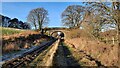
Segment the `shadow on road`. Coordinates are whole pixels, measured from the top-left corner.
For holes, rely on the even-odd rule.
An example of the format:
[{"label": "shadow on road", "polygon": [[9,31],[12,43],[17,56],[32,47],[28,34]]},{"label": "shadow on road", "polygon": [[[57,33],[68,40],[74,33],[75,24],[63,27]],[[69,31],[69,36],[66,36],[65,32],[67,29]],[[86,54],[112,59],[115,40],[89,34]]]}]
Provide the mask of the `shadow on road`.
[{"label": "shadow on road", "polygon": [[72,55],[70,51],[67,46],[63,46],[65,45],[61,43],[60,44],[58,47],[58,49],[54,57],[53,62],[53,68],[57,68],[55,67],[60,68],[69,68],[73,67],[74,68],[81,68],[80,63],[79,65],[78,61],[76,61],[74,57]]}]

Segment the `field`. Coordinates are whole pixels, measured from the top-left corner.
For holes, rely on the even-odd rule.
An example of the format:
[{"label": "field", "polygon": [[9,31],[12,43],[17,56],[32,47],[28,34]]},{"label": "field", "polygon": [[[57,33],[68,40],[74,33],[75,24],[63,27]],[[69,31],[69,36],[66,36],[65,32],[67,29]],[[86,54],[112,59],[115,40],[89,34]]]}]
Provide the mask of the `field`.
[{"label": "field", "polygon": [[2,33],[2,35],[9,35],[16,34],[26,31],[24,30],[11,28],[0,27],[0,29]]}]

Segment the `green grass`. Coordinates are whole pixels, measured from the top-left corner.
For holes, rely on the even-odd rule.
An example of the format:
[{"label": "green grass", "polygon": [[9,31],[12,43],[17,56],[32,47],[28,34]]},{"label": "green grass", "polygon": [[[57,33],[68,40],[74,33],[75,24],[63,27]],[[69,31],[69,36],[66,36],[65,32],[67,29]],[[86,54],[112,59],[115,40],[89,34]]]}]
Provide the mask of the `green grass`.
[{"label": "green grass", "polygon": [[18,33],[25,31],[23,30],[19,30],[12,28],[10,28],[0,27],[0,31],[2,32],[2,35],[10,35]]}]

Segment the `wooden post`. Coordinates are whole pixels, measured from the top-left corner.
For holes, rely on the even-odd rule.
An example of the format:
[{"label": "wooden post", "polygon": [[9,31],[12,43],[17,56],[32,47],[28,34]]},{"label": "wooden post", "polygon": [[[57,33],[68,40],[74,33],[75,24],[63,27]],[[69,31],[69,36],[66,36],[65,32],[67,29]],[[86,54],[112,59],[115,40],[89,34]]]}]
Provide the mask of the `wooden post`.
[{"label": "wooden post", "polygon": [[112,37],[113,42],[113,46],[115,44],[114,41],[115,43],[114,38],[115,37]]},{"label": "wooden post", "polygon": [[106,37],[106,44],[108,42]]}]

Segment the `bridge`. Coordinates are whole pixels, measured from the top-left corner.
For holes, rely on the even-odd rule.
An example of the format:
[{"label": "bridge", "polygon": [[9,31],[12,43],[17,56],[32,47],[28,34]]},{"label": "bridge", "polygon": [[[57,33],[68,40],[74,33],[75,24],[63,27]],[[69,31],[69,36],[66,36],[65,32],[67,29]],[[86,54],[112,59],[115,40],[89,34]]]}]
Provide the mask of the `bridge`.
[{"label": "bridge", "polygon": [[67,28],[45,28],[44,30],[46,31],[44,32],[51,36],[56,37],[60,34],[59,33],[65,34],[63,35],[66,36],[66,34],[67,30],[66,32]]}]

